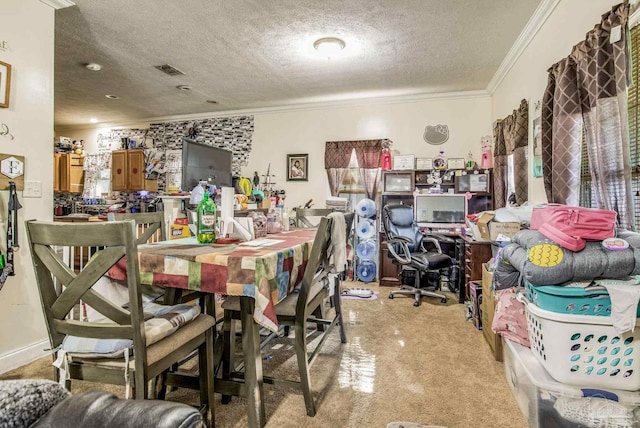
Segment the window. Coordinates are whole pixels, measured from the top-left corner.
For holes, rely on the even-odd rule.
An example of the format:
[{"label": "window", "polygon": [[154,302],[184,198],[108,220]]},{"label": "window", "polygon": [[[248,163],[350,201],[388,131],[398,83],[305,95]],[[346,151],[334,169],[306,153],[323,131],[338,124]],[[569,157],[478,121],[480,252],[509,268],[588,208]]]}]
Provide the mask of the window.
[{"label": "window", "polygon": [[[632,82],[628,90],[628,113],[629,129],[630,163],[632,170],[631,186],[633,195],[633,205],[636,229],[640,230],[640,24],[632,29],[630,33]],[[589,166],[585,137],[583,131],[582,141],[581,179],[580,192],[580,205],[586,207],[595,207],[595,198]]]}]

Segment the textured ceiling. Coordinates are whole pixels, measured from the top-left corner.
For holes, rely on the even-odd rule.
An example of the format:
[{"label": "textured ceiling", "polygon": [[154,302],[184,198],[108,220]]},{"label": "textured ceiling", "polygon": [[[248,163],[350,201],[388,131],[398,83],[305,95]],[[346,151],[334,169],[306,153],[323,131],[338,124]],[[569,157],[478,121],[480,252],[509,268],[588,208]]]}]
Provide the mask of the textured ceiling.
[{"label": "textured ceiling", "polygon": [[[87,124],[92,116],[100,122],[118,122],[173,115],[265,107],[376,96],[421,94],[484,89],[540,2],[536,0],[250,0],[74,0],[77,6],[56,10],[55,51],[55,125]],[[320,57],[312,46],[317,38],[337,35],[347,43],[342,56],[330,59]],[[186,74],[172,77],[154,68],[167,62]],[[102,64],[102,70],[94,73],[83,66],[90,62]],[[175,87],[184,84],[194,89],[182,93]],[[106,99],[105,94],[118,95],[118,100]],[[209,98],[218,101],[217,105],[206,103]]]}]

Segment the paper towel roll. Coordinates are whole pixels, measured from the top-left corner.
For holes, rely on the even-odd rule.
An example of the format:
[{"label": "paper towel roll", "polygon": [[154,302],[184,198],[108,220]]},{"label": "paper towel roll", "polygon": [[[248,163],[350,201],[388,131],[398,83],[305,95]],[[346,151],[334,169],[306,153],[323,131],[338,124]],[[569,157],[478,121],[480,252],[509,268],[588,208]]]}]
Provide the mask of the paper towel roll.
[{"label": "paper towel roll", "polygon": [[235,192],[233,187],[222,187],[221,192],[221,206],[219,207],[221,215],[220,217],[222,230],[221,230],[223,237],[232,232],[233,229],[228,229],[228,226],[231,226],[232,222],[227,219],[232,219],[234,216],[234,212]]}]

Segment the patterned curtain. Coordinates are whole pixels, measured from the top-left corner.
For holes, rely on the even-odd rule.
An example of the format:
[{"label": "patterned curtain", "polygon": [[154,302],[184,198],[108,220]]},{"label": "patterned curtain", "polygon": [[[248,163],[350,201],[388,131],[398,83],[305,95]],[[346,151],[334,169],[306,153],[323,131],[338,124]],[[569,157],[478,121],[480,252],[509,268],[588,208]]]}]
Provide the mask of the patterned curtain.
[{"label": "patterned curtain", "polygon": [[342,141],[326,142],[325,151],[325,167],[329,182],[330,189],[332,196],[337,196],[341,185],[347,171],[352,152],[355,151],[359,169],[365,188],[366,197],[375,201],[377,194],[380,178],[380,161],[382,146],[382,142],[388,140],[361,140],[359,141]]},{"label": "patterned curtain", "polygon": [[[603,16],[600,24],[587,34],[586,40],[575,46],[571,54],[577,64],[577,77],[591,174],[594,185],[595,200],[598,206],[618,212],[618,222],[621,228],[628,230],[635,230],[631,182],[628,123],[627,89],[630,82],[629,30],[628,25],[629,5],[625,3],[613,7],[611,11]],[[616,42],[610,43],[611,30],[616,27],[621,27],[621,38]]]},{"label": "patterned curtain", "polygon": [[353,147],[349,142],[326,142],[325,151],[325,167],[329,183],[330,191],[332,196],[338,196],[339,190],[348,169]]},{"label": "patterned curtain", "polygon": [[507,183],[507,166],[508,164],[506,147],[504,137],[504,130],[502,120],[496,122],[494,129],[494,179],[493,184],[494,188],[493,192],[494,196],[494,207],[497,209],[505,206],[507,197],[506,193],[508,188]]},{"label": "patterned curtain", "polygon": [[368,141],[360,141],[354,142],[354,148],[360,172],[364,185],[367,198],[375,201],[376,200],[380,177],[380,162],[382,146],[382,140],[370,140]]},{"label": "patterned curtain", "polygon": [[[579,180],[581,132],[583,123],[591,174],[597,206],[617,211],[619,225],[626,230],[635,230],[630,177],[628,134],[627,89],[630,79],[630,65],[628,23],[629,6],[626,2],[613,7],[611,11],[603,15],[601,23],[588,33],[586,39],[574,47],[570,56],[551,67],[549,71],[549,81],[543,102],[542,123],[543,174],[548,201],[577,205],[579,201]],[[620,27],[620,40],[610,43],[611,29]]]},{"label": "patterned curtain", "polygon": [[513,153],[514,173],[514,183],[516,203],[520,205],[528,200],[528,168],[527,163],[528,129],[529,118],[528,113],[529,108],[527,100],[523,99],[520,104],[519,108],[503,120],[504,137],[507,153]]},{"label": "patterned curtain", "polygon": [[508,176],[507,171],[509,154],[513,154],[514,170],[514,183],[516,203],[520,205],[528,200],[528,176],[527,157],[528,135],[528,101],[523,99],[518,109],[502,120],[497,122],[494,131],[494,207],[498,208],[506,206],[508,183]]},{"label": "patterned curtain", "polygon": [[577,80],[577,67],[573,58],[568,57],[553,65],[548,71],[548,84],[544,94],[541,117],[542,123],[542,140],[541,144],[542,152],[543,179],[548,202],[572,205],[579,205],[580,167],[581,163],[582,119]]}]

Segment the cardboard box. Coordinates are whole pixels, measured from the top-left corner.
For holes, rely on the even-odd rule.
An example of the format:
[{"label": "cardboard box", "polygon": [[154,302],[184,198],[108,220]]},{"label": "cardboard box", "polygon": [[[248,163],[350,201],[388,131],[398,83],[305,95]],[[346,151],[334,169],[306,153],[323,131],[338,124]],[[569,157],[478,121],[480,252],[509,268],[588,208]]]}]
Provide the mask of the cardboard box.
[{"label": "cardboard box", "polygon": [[491,284],[494,273],[487,270],[487,263],[483,263],[482,268],[482,280],[483,296],[480,308],[482,325],[484,326],[483,330],[483,334],[493,353],[496,361],[503,361],[502,341],[500,335],[495,334],[491,328],[495,310],[495,291],[491,289]]},{"label": "cardboard box", "polygon": [[481,316],[480,307],[482,298],[483,288],[481,284],[477,282],[471,281],[469,283],[469,297],[472,303],[471,307],[472,317],[474,325],[478,330],[482,329]]},{"label": "cardboard box", "polygon": [[495,216],[495,213],[484,212],[479,218],[477,222],[477,226],[481,237],[485,240],[490,240],[490,230],[489,226]]},{"label": "cardboard box", "polygon": [[512,237],[520,231],[520,223],[514,222],[501,222],[491,221],[489,225],[490,239],[493,241],[497,240],[498,235],[502,234],[510,238]]},{"label": "cardboard box", "polygon": [[179,239],[188,237],[192,236],[188,225],[175,224],[171,224],[170,227],[170,234],[169,238],[172,239]]}]

